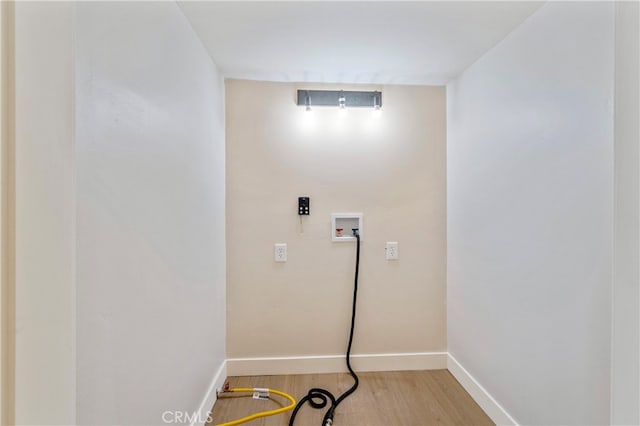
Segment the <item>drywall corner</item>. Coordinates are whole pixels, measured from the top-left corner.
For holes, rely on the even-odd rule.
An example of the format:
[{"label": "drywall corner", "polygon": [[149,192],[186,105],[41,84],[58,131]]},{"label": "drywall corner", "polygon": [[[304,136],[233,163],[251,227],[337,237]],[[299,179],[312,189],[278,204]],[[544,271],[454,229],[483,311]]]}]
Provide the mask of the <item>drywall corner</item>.
[{"label": "drywall corner", "polygon": [[212,378],[211,383],[197,411],[198,414],[191,424],[193,426],[205,426],[209,421],[213,407],[217,398],[217,391],[223,387],[227,377],[227,361],[224,360],[217,371]]},{"label": "drywall corner", "polygon": [[517,426],[518,424],[513,418],[496,400],[459,362],[449,353],[447,359],[447,368],[463,387],[493,421],[498,425],[512,425]]}]

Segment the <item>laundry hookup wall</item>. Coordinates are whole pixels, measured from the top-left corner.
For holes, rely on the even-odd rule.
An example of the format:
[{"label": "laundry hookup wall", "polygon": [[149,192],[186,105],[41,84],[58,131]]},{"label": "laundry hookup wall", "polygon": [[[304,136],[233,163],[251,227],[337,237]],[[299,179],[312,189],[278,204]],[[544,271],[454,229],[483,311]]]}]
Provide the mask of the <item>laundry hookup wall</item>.
[{"label": "laundry hookup wall", "polygon": [[[445,87],[389,86],[272,83],[227,79],[226,84],[227,350],[229,375],[344,371],[344,355],[349,321],[354,255],[353,242],[331,242],[331,213],[362,212],[367,235],[362,242],[361,272],[353,365],[360,370],[390,370],[446,367],[445,255],[446,251]],[[310,113],[296,103],[297,89],[322,90],[380,90],[385,97],[380,117],[375,118],[369,108],[354,108],[341,112],[335,107],[314,107]],[[311,196],[312,214],[300,217],[297,210],[298,196]],[[385,260],[385,243],[398,241],[401,257],[396,261]],[[287,262],[275,262],[273,253],[275,243],[287,243]]]}]

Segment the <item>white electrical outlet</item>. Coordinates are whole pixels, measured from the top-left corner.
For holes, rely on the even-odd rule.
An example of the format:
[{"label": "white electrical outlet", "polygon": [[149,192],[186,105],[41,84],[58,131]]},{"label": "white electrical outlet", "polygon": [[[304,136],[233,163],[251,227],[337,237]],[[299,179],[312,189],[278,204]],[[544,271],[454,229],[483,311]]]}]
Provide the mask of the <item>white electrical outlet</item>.
[{"label": "white electrical outlet", "polygon": [[398,242],[388,242],[387,241],[385,250],[386,252],[386,260],[397,260],[399,259],[398,250]]},{"label": "white electrical outlet", "polygon": [[285,243],[276,243],[274,246],[274,258],[275,262],[286,262],[287,260],[287,244]]}]

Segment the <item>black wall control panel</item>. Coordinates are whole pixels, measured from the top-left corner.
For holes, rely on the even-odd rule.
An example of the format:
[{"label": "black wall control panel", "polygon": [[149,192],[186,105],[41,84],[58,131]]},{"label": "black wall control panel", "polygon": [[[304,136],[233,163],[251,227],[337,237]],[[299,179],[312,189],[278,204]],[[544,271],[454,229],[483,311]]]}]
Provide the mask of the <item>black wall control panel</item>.
[{"label": "black wall control panel", "polygon": [[310,198],[308,197],[298,197],[298,214],[301,215],[309,215],[310,213]]}]

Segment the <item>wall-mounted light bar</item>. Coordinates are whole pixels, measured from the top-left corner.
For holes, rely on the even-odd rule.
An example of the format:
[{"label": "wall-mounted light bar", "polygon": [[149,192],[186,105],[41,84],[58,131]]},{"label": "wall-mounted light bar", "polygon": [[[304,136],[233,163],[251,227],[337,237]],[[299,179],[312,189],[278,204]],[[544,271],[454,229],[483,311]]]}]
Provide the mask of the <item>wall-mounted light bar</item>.
[{"label": "wall-mounted light bar", "polygon": [[379,91],[346,91],[338,90],[334,91],[326,90],[297,90],[297,106],[305,106],[308,111],[313,106],[326,106],[343,108],[360,107],[365,107],[372,108],[379,110],[382,105],[382,93]]}]

